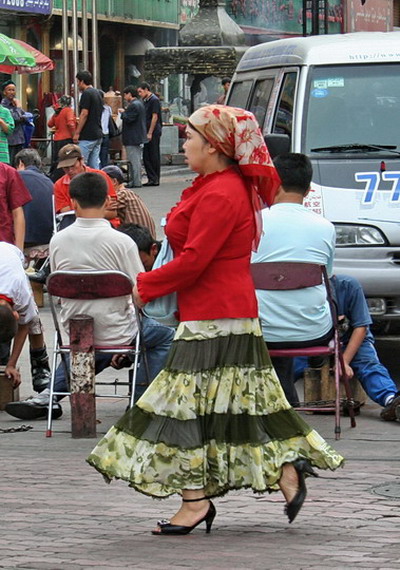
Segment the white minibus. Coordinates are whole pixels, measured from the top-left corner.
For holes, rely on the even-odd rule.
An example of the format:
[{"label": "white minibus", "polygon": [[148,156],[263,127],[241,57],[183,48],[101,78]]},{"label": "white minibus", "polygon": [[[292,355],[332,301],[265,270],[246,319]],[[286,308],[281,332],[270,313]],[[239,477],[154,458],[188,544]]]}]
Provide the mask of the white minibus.
[{"label": "white minibus", "polygon": [[400,318],[400,32],[361,32],[350,34],[317,36],[284,39],[258,45],[248,49],[239,63],[231,84],[227,104],[251,110],[258,119],[272,155],[287,151],[306,153],[312,161],[314,173],[311,189],[306,205],[335,223],[337,238],[335,272],[353,275],[361,281],[373,319],[388,331],[390,323]]}]

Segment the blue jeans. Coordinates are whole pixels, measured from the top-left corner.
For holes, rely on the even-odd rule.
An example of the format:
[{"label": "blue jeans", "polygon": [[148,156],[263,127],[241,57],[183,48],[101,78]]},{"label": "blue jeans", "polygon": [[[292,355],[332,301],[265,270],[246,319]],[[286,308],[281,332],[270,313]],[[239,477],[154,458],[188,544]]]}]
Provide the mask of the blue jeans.
[{"label": "blue jeans", "polygon": [[[146,350],[149,373],[149,379],[150,383],[164,367],[175,332],[173,328],[168,327],[159,323],[153,319],[147,317],[143,317],[142,336]],[[141,364],[138,369],[135,391],[135,399],[141,396],[147,387],[147,375],[145,366]],[[69,390],[65,376],[63,364],[61,362],[56,371],[54,390],[57,392],[66,392]],[[95,353],[95,374],[97,375],[106,368],[110,366],[113,355],[106,353]]]},{"label": "blue jeans", "polygon": [[[350,364],[353,370],[355,375],[359,380],[368,396],[375,402],[384,407],[386,397],[397,393],[397,388],[387,369],[380,363],[374,344],[371,340],[365,339]],[[295,375],[297,379],[300,376],[302,371],[307,365],[307,358],[301,357],[295,359]]]},{"label": "blue jeans", "polygon": [[102,142],[102,138],[95,140],[79,140],[79,146],[82,152],[83,157],[86,165],[90,167],[95,169],[99,169],[100,164],[100,160],[99,158],[100,154],[100,150]]}]

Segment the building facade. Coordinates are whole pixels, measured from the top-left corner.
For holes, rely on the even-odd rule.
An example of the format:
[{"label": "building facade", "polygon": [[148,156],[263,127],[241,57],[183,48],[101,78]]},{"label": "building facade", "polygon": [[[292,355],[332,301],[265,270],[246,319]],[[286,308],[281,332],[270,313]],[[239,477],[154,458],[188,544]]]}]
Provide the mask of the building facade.
[{"label": "building facade", "polygon": [[[97,0],[99,60],[99,87],[106,91],[111,86],[116,90],[122,90],[126,84],[136,84],[146,78],[145,61],[144,57],[146,50],[152,47],[172,46],[177,45],[179,28],[189,21],[198,10],[200,0]],[[24,107],[30,110],[41,107],[46,96],[70,91],[71,86],[64,86],[63,63],[66,57],[69,63],[69,77],[73,79],[71,17],[73,0],[67,0],[69,27],[68,54],[63,53],[62,34],[62,18],[63,0],[0,0],[0,32],[10,36],[22,39],[50,56],[57,63],[54,71],[33,75],[16,77],[18,93]],[[303,0],[226,0],[225,5],[228,13],[246,34],[246,44],[251,45],[262,42],[303,33]],[[321,32],[327,29],[328,33],[340,33],[365,30],[372,31],[388,31],[400,25],[400,0],[366,0],[363,5],[360,0],[329,0],[319,16]],[[182,78],[172,77],[156,87],[167,100],[171,100],[181,91]],[[82,0],[77,0],[78,28],[79,67],[83,67],[82,18]],[[91,26],[92,0],[86,0],[88,16],[88,46],[89,68],[92,69],[92,31]],[[309,30],[312,17],[311,9],[312,1],[308,0],[305,20]],[[0,74],[0,82],[10,77]]]}]

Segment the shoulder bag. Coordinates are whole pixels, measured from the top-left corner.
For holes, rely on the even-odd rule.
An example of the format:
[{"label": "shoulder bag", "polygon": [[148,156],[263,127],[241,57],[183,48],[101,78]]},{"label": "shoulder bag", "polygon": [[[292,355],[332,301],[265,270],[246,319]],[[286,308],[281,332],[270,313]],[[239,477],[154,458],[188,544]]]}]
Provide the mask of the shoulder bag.
[{"label": "shoulder bag", "polygon": [[[177,304],[177,296],[175,292],[161,297],[160,297],[151,301],[144,306],[143,312],[147,317],[152,318],[164,325],[172,327],[176,327],[179,324],[175,316],[178,309]],[[172,249],[166,237],[165,237],[162,244],[153,266],[153,270],[158,268],[173,260],[174,257]]]}]

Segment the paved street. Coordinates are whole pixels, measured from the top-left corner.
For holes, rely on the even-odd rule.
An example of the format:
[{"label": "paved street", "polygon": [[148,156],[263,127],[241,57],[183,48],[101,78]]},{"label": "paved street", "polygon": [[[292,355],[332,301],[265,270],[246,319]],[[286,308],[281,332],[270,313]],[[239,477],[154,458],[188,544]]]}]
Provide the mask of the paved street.
[{"label": "paved street", "polygon": [[[333,473],[321,472],[320,479],[308,479],[308,498],[296,521],[290,526],[283,514],[284,499],[280,494],[258,497],[248,491],[236,492],[214,501],[218,512],[211,534],[206,536],[203,525],[190,535],[181,537],[155,537],[149,532],[157,519],[172,515],[180,502],[176,497],[160,502],[138,494],[121,482],[106,485],[101,476],[86,464],[85,459],[97,440],[70,438],[70,404],[65,400],[63,417],[54,423],[54,437],[45,439],[45,421],[32,421],[33,429],[25,432],[0,433],[1,466],[0,489],[0,568],[38,570],[123,569],[131,568],[161,570],[165,568],[218,569],[302,570],[326,568],[400,570],[399,534],[400,530],[400,457],[399,446],[400,424],[379,421],[379,407],[369,401],[363,408],[355,429],[350,429],[348,418],[342,418],[342,438],[338,443],[333,440],[334,418],[330,415],[308,415],[307,419],[346,459],[346,467]],[[156,224],[174,202],[190,175],[176,173],[164,178],[161,187],[139,191],[155,216]],[[97,404],[98,438],[104,433],[124,411],[126,402],[102,398]],[[31,392],[26,348],[21,361],[23,380],[21,395],[26,398]],[[47,342],[51,348],[52,330],[49,310],[47,302],[41,312],[46,329]],[[20,426],[22,422],[0,411],[0,429]],[[398,340],[386,344],[386,351],[394,355],[398,350]],[[105,372],[111,379],[127,372]]]}]

